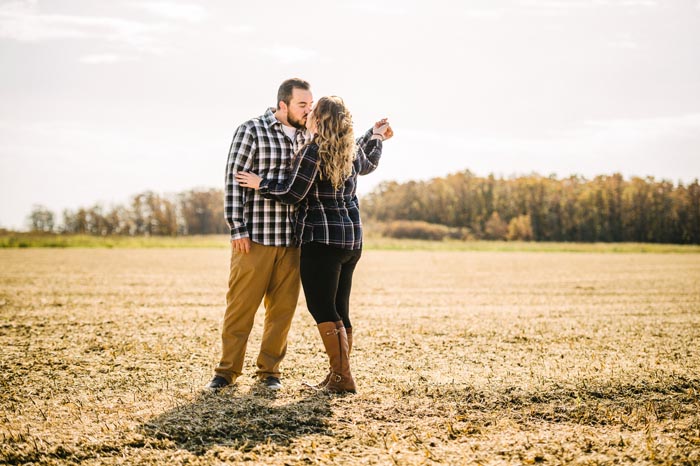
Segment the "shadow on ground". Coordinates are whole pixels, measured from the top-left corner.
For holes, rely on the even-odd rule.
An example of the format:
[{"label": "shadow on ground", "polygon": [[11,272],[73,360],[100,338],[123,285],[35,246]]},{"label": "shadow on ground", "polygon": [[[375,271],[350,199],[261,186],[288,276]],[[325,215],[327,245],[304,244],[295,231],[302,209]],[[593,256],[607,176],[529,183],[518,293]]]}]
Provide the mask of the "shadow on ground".
[{"label": "shadow on ground", "polygon": [[255,388],[244,394],[238,394],[236,386],[217,392],[203,392],[192,401],[170,410],[142,424],[141,429],[145,435],[158,440],[172,441],[179,447],[198,455],[204,454],[214,446],[223,445],[247,451],[259,444],[273,443],[280,445],[289,445],[295,438],[312,434],[333,435],[329,427],[328,420],[332,414],[328,396],[311,392],[304,398],[289,404],[281,405],[275,403],[276,395],[263,389]]}]

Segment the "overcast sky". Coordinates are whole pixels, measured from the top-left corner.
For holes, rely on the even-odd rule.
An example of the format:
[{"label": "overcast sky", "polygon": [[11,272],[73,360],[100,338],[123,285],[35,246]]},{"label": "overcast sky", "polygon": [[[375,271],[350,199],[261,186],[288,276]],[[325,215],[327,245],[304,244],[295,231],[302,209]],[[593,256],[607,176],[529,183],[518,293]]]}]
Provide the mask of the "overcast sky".
[{"label": "overcast sky", "polygon": [[59,215],[64,208],[128,202],[129,196],[148,189],[167,194],[198,187],[223,187],[224,167],[234,127],[274,105],[278,85],[288,77],[298,76],[311,81],[315,98],[333,94],[344,98],[360,131],[382,116],[391,118],[396,136],[386,144],[379,171],[360,180],[360,193],[367,193],[383,180],[426,179],[468,169],[479,175],[557,174],[649,176],[687,183],[700,176],[700,0],[640,0],[332,1],[188,1],[0,0],[0,227],[22,228],[33,204],[44,204]]}]

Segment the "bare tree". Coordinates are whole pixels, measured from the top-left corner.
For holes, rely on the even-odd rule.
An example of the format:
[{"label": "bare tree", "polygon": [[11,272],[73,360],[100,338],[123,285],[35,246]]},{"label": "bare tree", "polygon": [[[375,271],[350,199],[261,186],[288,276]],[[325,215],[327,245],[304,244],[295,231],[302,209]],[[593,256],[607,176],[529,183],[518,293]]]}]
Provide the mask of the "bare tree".
[{"label": "bare tree", "polygon": [[54,213],[44,206],[42,205],[34,205],[28,219],[30,230],[34,232],[53,232],[54,228]]}]

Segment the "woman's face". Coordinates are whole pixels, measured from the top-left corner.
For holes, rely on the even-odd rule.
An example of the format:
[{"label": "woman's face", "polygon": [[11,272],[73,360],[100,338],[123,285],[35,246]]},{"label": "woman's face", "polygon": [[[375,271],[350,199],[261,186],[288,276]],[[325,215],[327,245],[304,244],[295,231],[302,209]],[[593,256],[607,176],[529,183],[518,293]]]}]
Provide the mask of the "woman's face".
[{"label": "woman's face", "polygon": [[317,130],[317,127],[315,115],[313,109],[309,114],[307,118],[306,125],[307,128],[310,133],[315,134]]}]

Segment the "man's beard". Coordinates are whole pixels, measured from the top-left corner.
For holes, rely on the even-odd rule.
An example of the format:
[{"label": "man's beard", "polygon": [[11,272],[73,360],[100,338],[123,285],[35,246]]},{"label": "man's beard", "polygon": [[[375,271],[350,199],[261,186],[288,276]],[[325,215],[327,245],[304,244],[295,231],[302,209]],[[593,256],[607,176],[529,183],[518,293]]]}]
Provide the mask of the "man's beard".
[{"label": "man's beard", "polygon": [[288,123],[293,127],[300,130],[305,130],[306,128],[305,123],[304,123],[300,120],[296,119],[291,113],[288,113],[287,118]]}]

